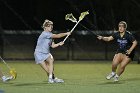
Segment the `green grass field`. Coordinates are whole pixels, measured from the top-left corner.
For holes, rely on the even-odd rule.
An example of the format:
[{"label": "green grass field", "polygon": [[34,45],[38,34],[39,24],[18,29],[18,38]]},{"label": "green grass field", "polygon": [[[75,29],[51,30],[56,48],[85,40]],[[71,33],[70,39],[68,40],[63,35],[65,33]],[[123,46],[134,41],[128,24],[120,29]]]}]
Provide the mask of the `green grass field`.
[{"label": "green grass field", "polygon": [[[24,62],[16,62],[10,61],[12,62],[6,62],[11,66],[15,68],[18,74],[17,79],[7,82],[6,83],[0,82],[0,90],[5,92],[3,93],[140,93],[140,65],[136,63],[132,63],[127,66],[126,71],[125,71],[120,79],[120,81],[116,83],[111,80],[106,80],[105,77],[111,70],[111,62],[103,62],[99,61],[95,62],[91,61],[81,61],[83,62],[77,61],[65,61],[61,62],[59,61],[55,61],[55,75],[60,78],[62,78],[66,81],[64,83],[60,83],[50,84],[47,83],[47,77],[45,72],[41,69],[39,65],[37,65],[33,62],[28,61]],[[1,62],[0,65],[3,71],[7,72],[8,71],[5,65]]]}]

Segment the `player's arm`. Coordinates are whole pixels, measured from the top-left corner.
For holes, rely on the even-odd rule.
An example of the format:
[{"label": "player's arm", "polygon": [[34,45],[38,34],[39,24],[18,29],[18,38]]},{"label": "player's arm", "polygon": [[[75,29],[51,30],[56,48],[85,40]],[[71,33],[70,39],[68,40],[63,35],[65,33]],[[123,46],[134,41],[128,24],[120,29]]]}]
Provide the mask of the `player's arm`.
[{"label": "player's arm", "polygon": [[106,41],[110,41],[114,39],[112,36],[105,37],[103,36],[98,36],[97,38],[100,40]]},{"label": "player's arm", "polygon": [[132,43],[132,45],[128,51],[127,49],[127,54],[130,54],[134,49],[137,45],[137,41],[135,39]]},{"label": "player's arm", "polygon": [[54,34],[53,33],[52,38],[60,38],[71,34],[71,32],[66,32],[66,33]]},{"label": "player's arm", "polygon": [[60,42],[55,44],[53,41],[51,47],[54,48],[59,47],[57,46],[61,46],[65,43],[64,42]]}]

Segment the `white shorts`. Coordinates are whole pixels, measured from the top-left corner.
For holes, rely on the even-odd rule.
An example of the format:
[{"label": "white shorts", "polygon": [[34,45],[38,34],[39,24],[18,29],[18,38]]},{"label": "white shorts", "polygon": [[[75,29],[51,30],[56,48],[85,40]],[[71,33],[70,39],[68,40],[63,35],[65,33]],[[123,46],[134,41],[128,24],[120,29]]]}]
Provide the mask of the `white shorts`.
[{"label": "white shorts", "polygon": [[39,64],[43,62],[50,56],[53,58],[51,54],[50,53],[46,53],[36,52],[34,54],[36,64]]}]

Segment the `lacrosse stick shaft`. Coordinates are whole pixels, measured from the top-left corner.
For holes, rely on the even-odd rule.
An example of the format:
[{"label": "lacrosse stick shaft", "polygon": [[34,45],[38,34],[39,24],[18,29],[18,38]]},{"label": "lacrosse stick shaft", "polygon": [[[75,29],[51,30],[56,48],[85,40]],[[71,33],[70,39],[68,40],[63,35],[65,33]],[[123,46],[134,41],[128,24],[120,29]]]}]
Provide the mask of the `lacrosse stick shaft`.
[{"label": "lacrosse stick shaft", "polygon": [[[70,32],[72,33],[81,20],[77,21],[79,22],[76,22],[75,26],[72,28]],[[63,41],[64,43],[66,40],[69,36],[68,34]]]},{"label": "lacrosse stick shaft", "polygon": [[3,62],[8,68],[10,71],[11,68],[3,59],[0,55],[0,58]]}]

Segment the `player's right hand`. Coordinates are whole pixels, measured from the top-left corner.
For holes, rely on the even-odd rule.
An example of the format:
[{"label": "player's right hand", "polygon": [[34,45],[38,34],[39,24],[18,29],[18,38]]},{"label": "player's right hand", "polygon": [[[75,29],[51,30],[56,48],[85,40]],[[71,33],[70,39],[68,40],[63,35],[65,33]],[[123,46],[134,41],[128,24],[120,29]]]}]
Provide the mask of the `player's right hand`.
[{"label": "player's right hand", "polygon": [[68,32],[65,34],[70,35],[71,35],[71,32]]}]

